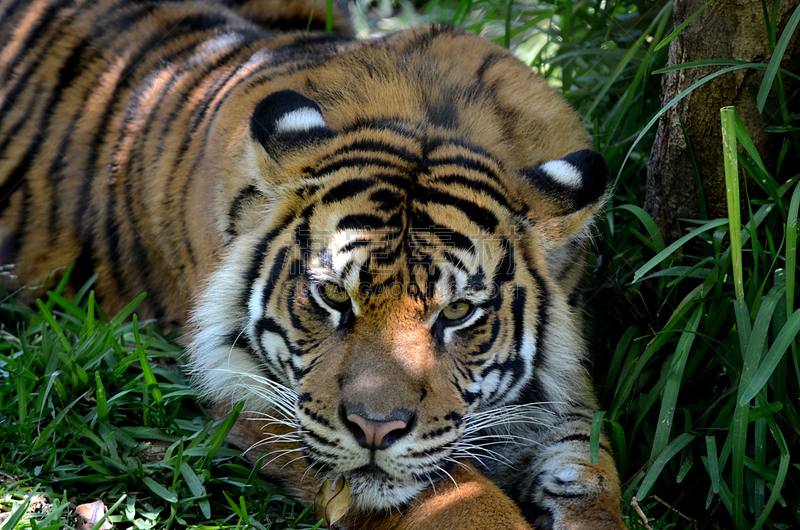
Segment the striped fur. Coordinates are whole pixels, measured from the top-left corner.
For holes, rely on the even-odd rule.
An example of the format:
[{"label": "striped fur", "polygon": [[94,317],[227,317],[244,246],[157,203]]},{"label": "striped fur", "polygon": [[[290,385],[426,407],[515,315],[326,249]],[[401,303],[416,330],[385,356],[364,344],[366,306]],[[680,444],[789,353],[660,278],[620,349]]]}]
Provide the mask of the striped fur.
[{"label": "striped fur", "polygon": [[[150,292],[140,313],[190,333],[189,357],[195,380],[224,415],[237,400],[245,400],[248,413],[238,423],[239,440],[257,441],[251,459],[268,450],[264,472],[309,502],[323,478],[344,474],[352,487],[354,524],[371,511],[413,510],[413,502],[467,459],[514,500],[529,522],[544,528],[622,528],[617,477],[608,442],[603,438],[598,465],[589,463],[588,434],[595,403],[587,373],[579,295],[584,239],[605,192],[606,168],[572,110],[535,75],[503,49],[448,27],[424,26],[365,42],[352,39],[345,13],[337,7],[333,34],[301,30],[323,27],[325,13],[312,2],[269,1],[185,2],[110,0],[2,0],[0,14],[0,264],[13,264],[14,282],[36,294],[73,262],[72,285],[76,289],[97,271],[96,293],[111,312],[142,291]],[[359,421],[394,428],[373,446]]]}]

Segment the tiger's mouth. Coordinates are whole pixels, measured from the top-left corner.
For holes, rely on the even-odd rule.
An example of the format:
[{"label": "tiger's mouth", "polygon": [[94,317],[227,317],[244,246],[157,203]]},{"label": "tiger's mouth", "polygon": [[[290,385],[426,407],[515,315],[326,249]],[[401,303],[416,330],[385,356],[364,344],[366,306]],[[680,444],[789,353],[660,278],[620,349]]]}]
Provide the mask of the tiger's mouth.
[{"label": "tiger's mouth", "polygon": [[[432,450],[433,455],[428,455],[420,460],[420,455],[408,448],[399,451],[393,446],[389,449],[356,449],[353,443],[342,444],[334,457],[324,457],[312,444],[302,443],[303,451],[316,464],[318,476],[330,478],[341,475],[346,478],[350,486],[353,509],[362,512],[367,512],[397,509],[406,506],[413,498],[439,480],[448,476],[448,470],[454,462],[446,456],[451,452],[445,448],[436,448]],[[452,446],[452,442],[445,445],[448,449]]]},{"label": "tiger's mouth", "polygon": [[400,478],[392,476],[375,465],[366,465],[343,474],[347,479],[351,489],[352,508],[361,512],[370,512],[376,510],[387,510],[401,508],[406,505],[424,489],[429,486],[430,482],[418,480],[413,476]]},{"label": "tiger's mouth", "polygon": [[376,464],[375,465],[374,460],[371,463],[356,469],[347,472],[346,476],[351,479],[357,479],[381,481],[388,481],[397,480],[386,471],[382,469]]}]

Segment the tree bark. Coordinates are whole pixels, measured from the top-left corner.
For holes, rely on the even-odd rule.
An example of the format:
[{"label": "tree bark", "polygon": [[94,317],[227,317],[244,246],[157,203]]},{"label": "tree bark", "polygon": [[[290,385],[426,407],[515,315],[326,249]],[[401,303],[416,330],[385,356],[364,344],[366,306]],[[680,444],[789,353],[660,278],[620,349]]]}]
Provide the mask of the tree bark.
[{"label": "tree bark", "polygon": [[[727,217],[719,108],[731,105],[735,106],[768,168],[774,169],[780,144],[779,136],[764,132],[771,117],[758,113],[753,88],[757,91],[763,77],[763,70],[741,69],[723,75],[697,88],[663,115],[660,120],[648,167],[645,208],[658,224],[666,240],[673,241],[683,234],[679,219],[700,219],[700,208],[694,174],[686,141],[680,125],[682,120],[694,154],[710,218]],[[670,43],[668,66],[709,59],[734,59],[768,64],[771,56],[761,0],[715,0]],[[675,71],[664,74],[662,81],[662,106],[701,78],[722,67],[702,67]],[[676,27],[701,8],[707,0],[675,0],[673,19]],[[794,73],[799,71],[798,34],[794,34],[781,65]],[[781,0],[778,4],[778,38],[800,0]],[[757,193],[757,184],[740,179],[749,191]],[[768,8],[771,16],[774,2],[767,0]],[[787,92],[787,100],[792,100],[792,94]]]}]

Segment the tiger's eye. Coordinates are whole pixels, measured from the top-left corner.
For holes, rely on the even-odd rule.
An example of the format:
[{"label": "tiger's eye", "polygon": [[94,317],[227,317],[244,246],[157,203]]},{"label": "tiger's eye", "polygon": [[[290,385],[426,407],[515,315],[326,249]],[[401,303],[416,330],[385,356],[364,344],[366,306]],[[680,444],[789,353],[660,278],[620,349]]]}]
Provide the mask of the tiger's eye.
[{"label": "tiger's eye", "polygon": [[441,313],[444,318],[451,320],[458,320],[467,316],[471,311],[473,307],[471,304],[463,301],[459,301],[450,304],[444,308]]},{"label": "tiger's eye", "polygon": [[330,283],[325,285],[323,289],[324,295],[327,299],[336,304],[344,304],[349,300],[349,296],[345,290],[339,286],[335,284]]}]

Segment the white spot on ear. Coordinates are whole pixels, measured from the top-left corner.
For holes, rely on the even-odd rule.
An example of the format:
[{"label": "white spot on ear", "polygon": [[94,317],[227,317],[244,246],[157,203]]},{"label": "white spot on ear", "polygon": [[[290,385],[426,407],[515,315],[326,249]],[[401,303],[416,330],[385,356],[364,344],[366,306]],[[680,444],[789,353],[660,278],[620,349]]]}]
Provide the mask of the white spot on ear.
[{"label": "white spot on ear", "polygon": [[276,132],[290,132],[307,131],[313,128],[322,128],[327,126],[320,112],[313,108],[303,107],[284,114],[277,122],[275,128]]},{"label": "white spot on ear", "polygon": [[550,178],[563,185],[569,186],[574,188],[578,188],[582,186],[582,176],[580,171],[573,165],[563,160],[555,160],[543,164],[541,168]]}]

